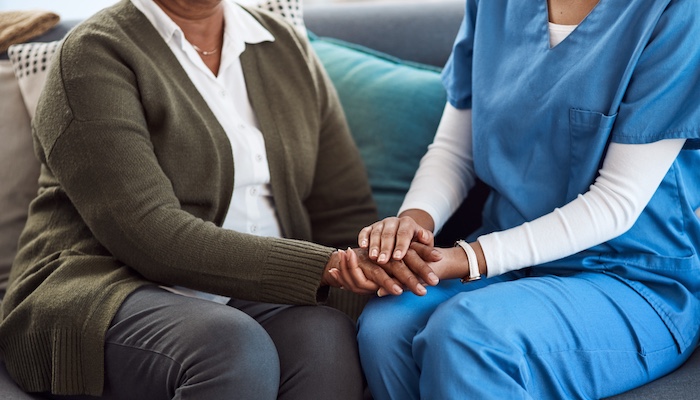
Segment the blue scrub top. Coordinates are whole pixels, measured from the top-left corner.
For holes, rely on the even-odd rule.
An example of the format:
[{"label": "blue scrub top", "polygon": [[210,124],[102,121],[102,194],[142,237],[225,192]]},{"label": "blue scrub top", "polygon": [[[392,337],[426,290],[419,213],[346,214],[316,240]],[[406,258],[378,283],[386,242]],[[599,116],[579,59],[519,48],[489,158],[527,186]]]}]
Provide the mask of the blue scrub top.
[{"label": "blue scrub top", "polygon": [[588,191],[601,165],[609,142],[640,144],[671,138],[687,138],[686,145],[642,214],[629,231],[612,240],[556,262],[532,268],[546,270],[597,270],[619,277],[646,298],[664,320],[682,352],[692,344],[700,325],[700,220],[693,211],[700,206],[700,2],[696,0],[602,0],[569,37],[552,49],[549,43],[547,0],[467,0],[465,17],[443,76],[449,102],[455,107],[473,109],[473,146],[476,175],[492,189],[483,213],[483,227],[473,236],[514,227],[553,211]]}]

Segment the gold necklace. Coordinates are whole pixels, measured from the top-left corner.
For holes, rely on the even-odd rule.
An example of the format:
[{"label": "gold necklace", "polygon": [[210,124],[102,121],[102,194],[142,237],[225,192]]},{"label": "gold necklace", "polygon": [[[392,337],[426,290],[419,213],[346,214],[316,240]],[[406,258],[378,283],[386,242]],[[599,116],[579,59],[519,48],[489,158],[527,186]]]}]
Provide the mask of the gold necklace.
[{"label": "gold necklace", "polygon": [[207,56],[215,54],[220,50],[217,48],[213,50],[209,51],[204,51],[197,46],[193,44],[192,43],[193,48],[198,52],[204,56]]}]

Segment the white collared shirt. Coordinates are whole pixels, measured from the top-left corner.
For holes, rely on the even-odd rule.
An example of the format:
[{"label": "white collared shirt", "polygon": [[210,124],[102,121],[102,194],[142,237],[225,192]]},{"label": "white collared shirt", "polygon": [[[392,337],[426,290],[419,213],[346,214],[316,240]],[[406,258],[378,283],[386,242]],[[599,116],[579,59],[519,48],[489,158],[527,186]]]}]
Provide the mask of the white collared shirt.
[{"label": "white collared shirt", "polygon": [[[227,215],[223,223],[224,228],[260,236],[281,237],[281,229],[277,217],[270,187],[270,175],[264,140],[255,114],[249,101],[240,58],[247,44],[254,44],[274,40],[273,36],[256,20],[238,5],[229,0],[223,0],[224,14],[224,34],[219,71],[216,77],[204,63],[192,44],[187,41],[182,30],[172,20],[153,0],[131,0],[135,7],[141,11],[164,39],[214,114],[226,133],[232,145],[234,164],[234,189]],[[178,288],[178,292],[225,303],[227,298],[200,293]]]}]

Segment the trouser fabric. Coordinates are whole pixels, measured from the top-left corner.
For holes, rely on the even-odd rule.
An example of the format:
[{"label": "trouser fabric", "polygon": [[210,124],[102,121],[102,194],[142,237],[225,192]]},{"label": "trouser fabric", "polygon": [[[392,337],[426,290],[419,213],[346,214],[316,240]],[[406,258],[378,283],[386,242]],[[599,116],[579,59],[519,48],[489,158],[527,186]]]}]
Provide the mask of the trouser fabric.
[{"label": "trouser fabric", "polygon": [[[154,286],[147,286],[132,293],[121,306],[106,335],[105,352],[105,384],[103,398],[121,400],[282,399],[311,399],[316,398],[361,399],[364,385],[355,338],[355,326],[346,315],[332,308],[321,306],[291,306],[233,300],[227,305],[175,294]],[[51,396],[56,399],[95,399],[87,396]]]},{"label": "trouser fabric", "polygon": [[620,279],[603,273],[584,272],[567,275],[537,275],[531,272],[518,271],[490,279],[464,284],[454,280],[442,282],[422,297],[407,293],[397,296],[371,299],[360,318],[358,337],[362,364],[375,400],[394,399],[595,399],[620,393],[665,375],[682,364],[692,353],[693,347],[681,354],[663,321],[646,301]]}]

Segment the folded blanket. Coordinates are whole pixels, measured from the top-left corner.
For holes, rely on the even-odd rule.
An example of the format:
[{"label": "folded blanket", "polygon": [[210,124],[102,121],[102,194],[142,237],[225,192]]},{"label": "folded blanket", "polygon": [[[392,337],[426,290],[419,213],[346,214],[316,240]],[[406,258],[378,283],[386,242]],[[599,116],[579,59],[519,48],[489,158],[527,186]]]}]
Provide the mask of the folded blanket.
[{"label": "folded blanket", "polygon": [[5,52],[11,44],[21,43],[40,35],[47,31],[58,23],[60,18],[57,14],[45,11],[33,10],[35,11],[12,11],[0,12],[0,53]]}]

